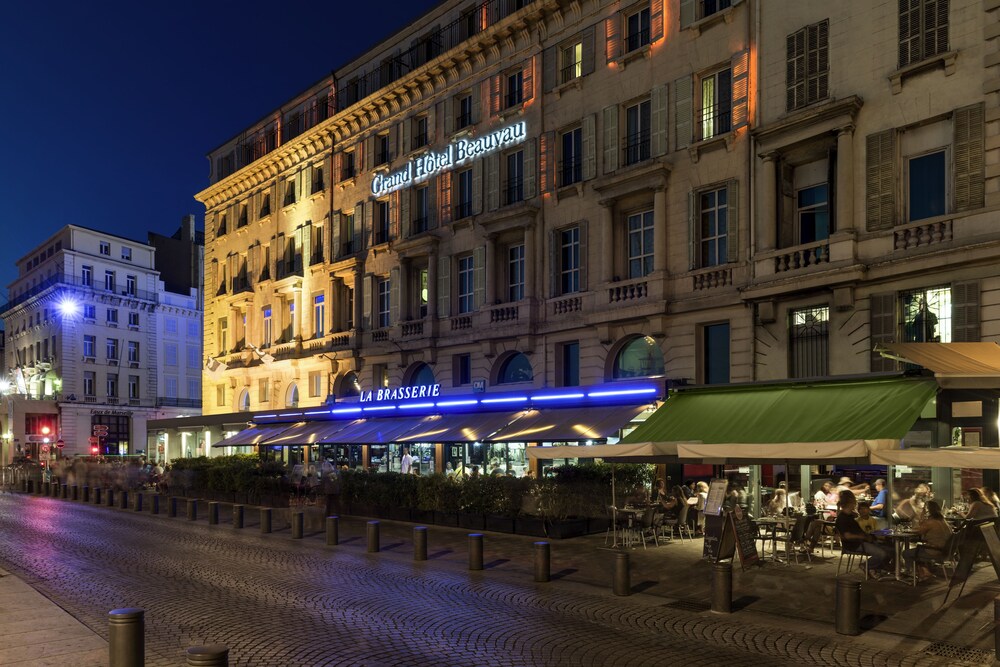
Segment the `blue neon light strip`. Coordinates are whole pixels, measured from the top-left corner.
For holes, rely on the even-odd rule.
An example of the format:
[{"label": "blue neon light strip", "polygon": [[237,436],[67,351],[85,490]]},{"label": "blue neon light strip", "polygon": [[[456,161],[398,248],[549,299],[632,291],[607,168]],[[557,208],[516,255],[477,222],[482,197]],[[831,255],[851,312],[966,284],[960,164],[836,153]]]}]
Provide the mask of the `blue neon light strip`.
[{"label": "blue neon light strip", "polygon": [[362,407],[352,407],[350,408],[342,408],[330,410],[331,414],[354,414],[362,412]]},{"label": "blue neon light strip", "polygon": [[301,412],[296,412],[292,413],[282,413],[277,416],[282,417],[300,416],[304,413]]},{"label": "blue neon light strip", "polygon": [[329,414],[332,412],[329,410],[323,410],[319,411],[307,411],[302,414],[306,415],[320,415]]},{"label": "blue neon light strip", "polygon": [[454,407],[476,405],[480,402],[475,399],[470,399],[468,400],[463,400],[441,401],[437,402],[436,406],[440,408],[445,407]]},{"label": "blue neon light strip", "polygon": [[541,395],[532,397],[531,401],[548,401],[571,400],[578,400],[584,398],[585,394],[583,393],[575,393],[571,394]]},{"label": "blue neon light strip", "polygon": [[380,406],[366,407],[361,409],[365,412],[388,411],[397,409],[397,405],[383,405],[385,406]]},{"label": "blue neon light strip", "polygon": [[526,396],[517,396],[513,397],[507,397],[487,399],[482,399],[480,402],[483,404],[508,403],[525,402],[530,399]]},{"label": "blue neon light strip", "polygon": [[417,403],[413,404],[404,404],[398,405],[399,409],[426,409],[433,408],[435,404],[433,403]]},{"label": "blue neon light strip", "polygon": [[657,392],[656,388],[649,387],[651,388],[646,388],[626,390],[614,390],[591,392],[586,396],[592,398],[622,396],[643,395],[655,394]]},{"label": "blue neon light strip", "polygon": [[258,415],[254,418],[256,419],[267,418],[272,418],[277,417],[277,414],[268,414],[266,415]]}]

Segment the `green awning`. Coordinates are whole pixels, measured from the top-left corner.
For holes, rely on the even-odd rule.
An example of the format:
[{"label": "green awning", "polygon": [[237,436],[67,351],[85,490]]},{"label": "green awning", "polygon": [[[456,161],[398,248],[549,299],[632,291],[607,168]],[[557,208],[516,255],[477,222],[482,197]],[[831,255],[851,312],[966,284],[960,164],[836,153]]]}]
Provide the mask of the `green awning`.
[{"label": "green awning", "polygon": [[[866,445],[870,448],[885,448],[885,441],[899,441],[912,426],[927,403],[937,392],[937,383],[932,380],[913,378],[880,378],[880,379],[719,387],[685,390],[673,394],[651,417],[621,440],[623,444],[654,442],[705,443],[697,450],[702,451],[711,445],[732,445],[712,450],[722,457],[752,454],[757,457],[781,458],[797,452],[818,455],[827,450],[817,447],[802,447],[804,443],[827,443],[839,445],[828,450],[848,455],[843,444]],[[850,456],[856,456],[858,447],[854,447]]]}]

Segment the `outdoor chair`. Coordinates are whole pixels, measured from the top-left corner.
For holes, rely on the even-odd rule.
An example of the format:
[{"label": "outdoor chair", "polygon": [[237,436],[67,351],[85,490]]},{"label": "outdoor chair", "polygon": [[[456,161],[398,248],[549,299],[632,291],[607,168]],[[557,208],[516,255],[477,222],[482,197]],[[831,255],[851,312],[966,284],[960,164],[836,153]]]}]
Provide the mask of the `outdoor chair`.
[{"label": "outdoor chair", "polygon": [[[839,576],[846,556],[847,560],[845,574],[850,572],[855,563],[855,559],[858,559],[860,564],[864,571],[865,579],[869,579],[868,560],[868,554],[864,553],[861,547],[854,548],[850,548],[841,540],[841,555],[838,563],[837,576]],[[839,535],[836,536],[840,539]]]},{"label": "outdoor chair", "polygon": [[796,564],[798,564],[800,554],[804,554],[811,563],[811,550],[805,541],[805,533],[810,517],[806,516],[798,516],[790,531],[779,534],[777,538],[784,546],[786,560],[790,560],[789,555],[793,556]]},{"label": "outdoor chair", "polygon": [[657,528],[654,524],[657,507],[649,507],[644,512],[640,521],[638,537],[642,542],[643,547],[645,550],[647,541],[652,539],[655,545],[659,547],[657,532]]},{"label": "outdoor chair", "polygon": [[673,530],[676,527],[679,536],[684,539],[686,533],[688,539],[693,539],[693,533],[688,522],[688,516],[691,506],[685,502],[681,504],[676,518],[663,520],[662,527],[667,529],[672,540]]},{"label": "outdoor chair", "polygon": [[[961,532],[956,532],[951,535],[945,548],[940,556],[934,557],[929,561],[922,561],[930,567],[935,566],[940,566],[943,574],[946,579],[950,579],[951,575],[948,570],[950,566],[953,574],[957,561]],[[912,578],[912,585],[916,586],[918,582],[917,570],[918,572],[917,562],[915,561],[911,572]]]}]

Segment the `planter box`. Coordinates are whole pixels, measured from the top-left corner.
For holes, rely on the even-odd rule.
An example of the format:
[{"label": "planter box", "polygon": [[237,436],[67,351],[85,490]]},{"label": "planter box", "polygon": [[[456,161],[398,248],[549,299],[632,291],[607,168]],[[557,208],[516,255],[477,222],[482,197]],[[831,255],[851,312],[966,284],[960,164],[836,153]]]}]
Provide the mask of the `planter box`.
[{"label": "planter box", "polygon": [[372,518],[377,516],[375,507],[371,505],[359,503],[357,504],[352,503],[350,506],[350,515]]},{"label": "planter box", "polygon": [[610,528],[611,522],[607,517],[590,517],[588,520],[587,534],[603,534]]},{"label": "planter box", "polygon": [[514,533],[515,521],[513,518],[495,515],[487,515],[485,518],[485,530],[489,531],[505,533]]},{"label": "planter box", "polygon": [[576,519],[567,519],[550,522],[548,526],[548,537],[555,539],[563,539],[584,536],[587,532],[587,526],[588,522],[586,518],[580,518]]},{"label": "planter box", "polygon": [[388,518],[392,520],[409,522],[412,521],[412,511],[408,508],[392,508],[388,510]]},{"label": "planter box", "polygon": [[515,522],[515,534],[536,537],[547,537],[545,519],[534,517],[518,517]]},{"label": "planter box", "polygon": [[459,523],[458,512],[449,512],[433,511],[434,524],[438,525],[454,527],[458,527]]},{"label": "planter box", "polygon": [[420,524],[430,524],[434,523],[435,513],[433,510],[411,510],[411,521]]},{"label": "planter box", "polygon": [[466,529],[477,530],[485,530],[485,515],[477,513],[459,512],[459,527]]}]

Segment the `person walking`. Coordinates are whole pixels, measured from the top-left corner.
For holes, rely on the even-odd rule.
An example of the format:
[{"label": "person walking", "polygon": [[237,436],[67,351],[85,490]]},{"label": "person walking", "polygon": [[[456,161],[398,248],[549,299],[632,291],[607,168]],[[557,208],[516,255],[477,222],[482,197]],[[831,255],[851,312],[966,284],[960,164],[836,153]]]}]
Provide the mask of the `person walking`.
[{"label": "person walking", "polygon": [[408,446],[404,446],[401,461],[401,473],[405,475],[412,473],[413,463],[414,458],[410,455]]}]

